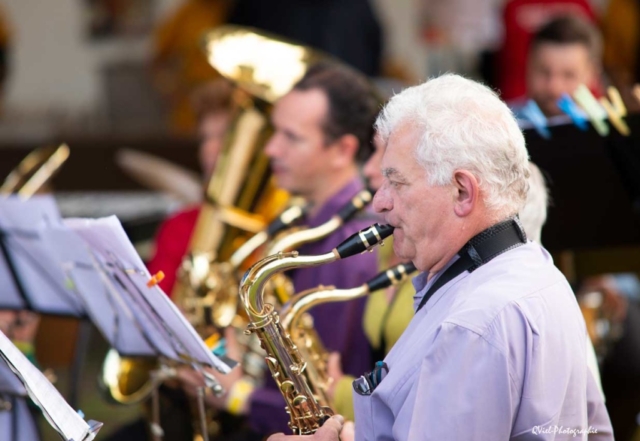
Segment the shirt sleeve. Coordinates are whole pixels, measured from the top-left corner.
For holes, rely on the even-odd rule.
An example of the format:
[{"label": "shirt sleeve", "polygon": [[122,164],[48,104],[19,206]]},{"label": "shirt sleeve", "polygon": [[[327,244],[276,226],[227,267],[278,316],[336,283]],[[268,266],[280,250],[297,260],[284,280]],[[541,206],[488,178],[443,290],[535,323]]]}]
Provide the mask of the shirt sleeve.
[{"label": "shirt sleeve", "polygon": [[587,408],[589,431],[589,441],[614,441],[612,425],[604,402],[604,398],[592,372],[590,370],[587,374]]},{"label": "shirt sleeve", "polygon": [[516,392],[509,370],[508,358],[504,353],[482,336],[468,329],[454,324],[444,323],[441,328],[431,348],[423,360],[419,373],[417,387],[412,388],[412,398],[407,400],[400,412],[405,414],[396,419],[396,425],[409,420],[409,428],[408,440],[432,440],[467,441],[493,439],[509,439],[514,415],[513,397]]}]

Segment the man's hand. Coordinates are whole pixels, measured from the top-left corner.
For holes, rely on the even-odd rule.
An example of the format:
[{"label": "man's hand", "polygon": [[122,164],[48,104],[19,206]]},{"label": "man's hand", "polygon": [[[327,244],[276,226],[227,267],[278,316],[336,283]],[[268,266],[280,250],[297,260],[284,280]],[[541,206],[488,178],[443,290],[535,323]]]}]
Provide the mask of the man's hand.
[{"label": "man's hand", "polygon": [[[226,375],[210,368],[203,368],[218,381],[225,391],[222,396],[218,397],[211,393],[205,394],[205,400],[208,405],[215,408],[225,410],[227,405],[228,393],[237,381],[243,377],[242,367],[239,364]],[[187,366],[177,368],[177,378],[180,382],[182,388],[190,397],[197,397],[198,389],[205,386],[205,381],[202,373]],[[241,354],[233,328],[228,328],[225,330],[226,348],[227,355],[232,359],[239,360]]]},{"label": "man's hand", "polygon": [[286,435],[282,433],[275,434],[269,437],[267,441],[353,441],[354,437],[353,423],[349,422],[345,424],[344,419],[341,415],[334,415],[324,423],[322,427],[312,435]]}]

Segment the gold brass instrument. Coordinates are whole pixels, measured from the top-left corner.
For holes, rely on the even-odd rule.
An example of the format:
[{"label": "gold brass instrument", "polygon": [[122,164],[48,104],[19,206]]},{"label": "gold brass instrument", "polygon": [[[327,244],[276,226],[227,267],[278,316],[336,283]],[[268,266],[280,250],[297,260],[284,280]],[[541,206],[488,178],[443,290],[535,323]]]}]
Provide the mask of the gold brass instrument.
[{"label": "gold brass instrument", "polygon": [[273,104],[292,89],[295,84],[303,77],[309,67],[320,61],[330,59],[328,55],[269,33],[255,29],[231,25],[224,25],[216,28],[204,36],[204,47],[209,63],[222,75],[252,96],[257,97],[265,102]]},{"label": "gold brass instrument", "polygon": [[162,381],[173,376],[175,372],[154,358],[150,357],[123,357],[114,349],[109,349],[103,363],[99,383],[101,389],[108,400],[116,404],[124,404],[128,405],[137,404],[147,399]]},{"label": "gold brass instrument", "polygon": [[245,273],[240,286],[241,297],[250,322],[246,332],[254,333],[260,338],[262,348],[268,353],[265,360],[286,402],[286,407],[290,417],[289,426],[295,434],[310,434],[315,432],[332,413],[331,409],[321,406],[316,399],[305,377],[305,370],[307,366],[298,349],[280,324],[279,317],[272,304],[264,302],[265,286],[273,275],[292,268],[319,266],[363,252],[381,242],[393,232],[392,226],[376,224],[353,235],[328,253],[316,256],[299,256],[297,252],[281,253],[264,258],[254,265]]},{"label": "gold brass instrument", "polygon": [[[286,199],[286,195],[276,190],[271,182],[268,160],[261,150],[269,129],[266,117],[253,108],[244,109],[235,122],[221,153],[206,192],[206,200],[201,209],[191,240],[189,253],[183,262],[172,296],[192,324],[199,327],[205,327],[223,319],[223,317],[211,317],[212,314],[224,315],[226,311],[222,304],[222,297],[236,298],[235,288],[225,283],[231,269],[220,265],[214,273],[211,266],[216,262],[226,262],[238,246],[245,241],[249,233],[255,234],[264,228],[270,214],[279,211]],[[218,306],[214,311],[208,306],[214,303]],[[254,212],[269,213],[257,217]],[[204,305],[198,307],[200,300]]]},{"label": "gold brass instrument", "polygon": [[[299,204],[294,204],[281,213],[267,228],[253,236],[238,248],[227,261],[210,263],[209,272],[206,276],[206,283],[210,290],[205,297],[185,296],[179,303],[184,310],[189,311],[192,324],[201,325],[207,316],[214,326],[221,329],[231,325],[237,318],[239,297],[238,296],[237,287],[240,278],[239,273],[242,264],[250,258],[258,249],[266,244],[271,237],[281,231],[285,230],[299,220],[304,215],[304,208]],[[215,314],[210,312],[215,310]]]},{"label": "gold brass instrument", "polygon": [[297,347],[302,357],[307,363],[305,371],[307,382],[321,406],[332,407],[326,392],[332,380],[327,374],[327,367],[329,352],[325,349],[321,339],[314,329],[313,318],[307,311],[318,305],[330,302],[347,301],[362,297],[379,290],[401,283],[417,270],[412,263],[402,263],[380,273],[370,280],[362,285],[351,289],[337,289],[332,286],[322,286],[296,294],[279,312],[282,327]]},{"label": "gold brass instrument", "polygon": [[16,194],[24,198],[28,198],[32,196],[44,186],[55,174],[68,158],[70,153],[69,147],[64,143],[57,147],[45,147],[37,149],[28,154],[13,171],[9,174],[0,188],[0,194],[5,195]]}]

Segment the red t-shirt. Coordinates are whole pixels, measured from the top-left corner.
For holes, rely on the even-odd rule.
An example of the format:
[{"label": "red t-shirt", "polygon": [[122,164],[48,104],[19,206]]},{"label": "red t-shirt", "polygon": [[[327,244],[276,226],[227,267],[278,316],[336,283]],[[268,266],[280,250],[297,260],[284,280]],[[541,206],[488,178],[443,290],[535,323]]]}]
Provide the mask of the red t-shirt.
[{"label": "red t-shirt", "polygon": [[596,19],[594,12],[587,0],[512,0],[507,2],[503,13],[504,31],[504,43],[497,57],[497,68],[498,88],[501,93],[501,98],[506,101],[521,99],[526,96],[526,62],[531,38],[542,26],[552,19],[560,16],[575,15],[581,16],[595,23]]},{"label": "red t-shirt", "polygon": [[154,254],[148,264],[148,269],[151,274],[155,274],[159,271],[163,271],[166,277],[159,284],[160,288],[170,297],[176,280],[177,272],[188,249],[190,240],[200,211],[200,207],[195,207],[184,210],[172,216],[163,222],[160,226],[156,237]]}]

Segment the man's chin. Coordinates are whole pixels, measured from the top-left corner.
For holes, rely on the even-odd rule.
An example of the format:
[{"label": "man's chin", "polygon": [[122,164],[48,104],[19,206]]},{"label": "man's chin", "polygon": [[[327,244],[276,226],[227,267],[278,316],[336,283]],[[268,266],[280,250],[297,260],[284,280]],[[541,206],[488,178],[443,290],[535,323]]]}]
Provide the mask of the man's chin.
[{"label": "man's chin", "polygon": [[274,182],[277,187],[282,189],[290,193],[293,193],[292,189],[290,188],[291,186],[287,179],[286,178],[285,180],[283,175],[274,175],[273,178]]},{"label": "man's chin", "polygon": [[409,261],[414,256],[410,256],[402,246],[401,241],[399,241],[394,238],[393,248],[395,256],[397,257],[403,261]]}]

